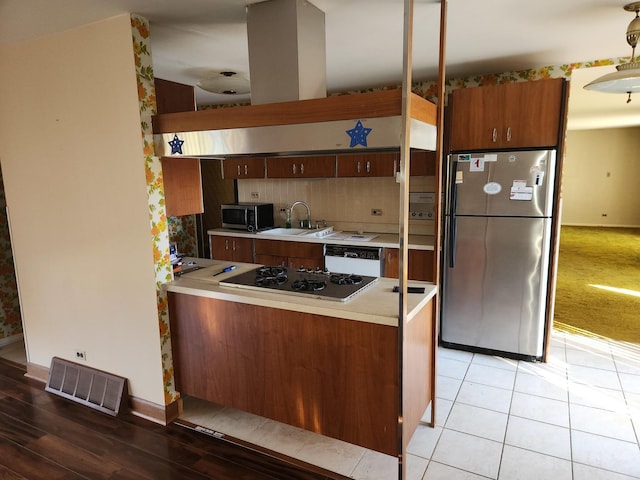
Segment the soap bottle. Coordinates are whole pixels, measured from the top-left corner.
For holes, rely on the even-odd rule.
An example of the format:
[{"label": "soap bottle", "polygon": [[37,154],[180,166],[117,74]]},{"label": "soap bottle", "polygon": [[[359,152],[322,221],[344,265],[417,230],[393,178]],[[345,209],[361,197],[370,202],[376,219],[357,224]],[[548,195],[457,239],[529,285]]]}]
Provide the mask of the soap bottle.
[{"label": "soap bottle", "polygon": [[291,210],[290,208],[286,208],[286,220],[285,227],[287,228],[291,228]]}]

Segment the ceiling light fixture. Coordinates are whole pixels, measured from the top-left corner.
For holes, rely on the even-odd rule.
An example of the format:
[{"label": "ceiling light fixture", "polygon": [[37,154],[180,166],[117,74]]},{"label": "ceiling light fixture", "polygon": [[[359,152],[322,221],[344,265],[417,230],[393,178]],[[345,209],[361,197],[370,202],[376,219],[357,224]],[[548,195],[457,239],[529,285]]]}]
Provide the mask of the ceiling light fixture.
[{"label": "ceiling light fixture", "polygon": [[206,91],[213,93],[229,95],[237,95],[249,93],[249,81],[245,78],[232,71],[223,71],[216,75],[204,79],[197,83],[198,87]]},{"label": "ceiling light fixture", "polygon": [[632,55],[629,63],[623,64],[616,66],[617,71],[605,75],[584,86],[584,89],[610,93],[628,93],[627,103],[631,102],[631,93],[640,92],[640,62],[635,61],[635,51],[640,35],[640,18],[638,14],[640,10],[640,1],[626,4],[623,9],[630,12],[635,12],[636,15],[627,28],[626,37],[627,42],[632,48]]}]

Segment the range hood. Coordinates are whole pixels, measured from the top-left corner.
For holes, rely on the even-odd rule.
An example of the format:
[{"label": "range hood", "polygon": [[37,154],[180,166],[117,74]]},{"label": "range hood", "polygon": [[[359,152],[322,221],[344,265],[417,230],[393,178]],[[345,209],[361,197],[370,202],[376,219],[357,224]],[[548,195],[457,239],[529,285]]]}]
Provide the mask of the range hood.
[{"label": "range hood", "polygon": [[247,30],[251,92],[251,101],[252,105],[326,97],[326,75],[325,20],[324,12],[305,0],[270,0],[252,4],[247,6]]},{"label": "range hood", "polygon": [[[270,0],[247,6],[247,17],[252,105],[190,112],[156,115],[153,119],[154,142],[157,155],[167,157],[222,157],[263,154],[303,154],[313,152],[339,152],[367,149],[393,149],[399,147],[402,136],[402,93],[400,89],[326,97],[326,77],[324,13],[305,0]],[[415,94],[409,94],[409,107],[411,147],[426,150],[436,150],[436,106]]]}]

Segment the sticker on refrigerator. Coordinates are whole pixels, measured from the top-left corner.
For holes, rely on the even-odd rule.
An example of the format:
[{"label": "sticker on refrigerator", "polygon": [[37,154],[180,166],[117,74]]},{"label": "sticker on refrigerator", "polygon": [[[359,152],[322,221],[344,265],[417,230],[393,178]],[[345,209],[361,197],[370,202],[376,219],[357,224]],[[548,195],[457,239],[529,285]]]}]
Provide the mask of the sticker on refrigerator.
[{"label": "sticker on refrigerator", "polygon": [[458,157],[458,162],[470,162],[471,160],[471,155],[469,154],[459,154]]},{"label": "sticker on refrigerator", "polygon": [[485,184],[483,188],[483,191],[488,195],[495,195],[499,193],[502,189],[502,185],[496,182],[490,182],[486,184]]},{"label": "sticker on refrigerator", "polygon": [[534,180],[534,185],[537,186],[541,186],[543,183],[544,176],[544,172],[543,171],[539,171],[535,173]]},{"label": "sticker on refrigerator", "polygon": [[461,171],[457,171],[456,174],[456,178],[455,183],[458,184],[462,184],[463,182],[463,172]]},{"label": "sticker on refrigerator", "polygon": [[518,187],[512,185],[510,193],[510,200],[523,201],[531,201],[533,197],[533,187],[520,186]]},{"label": "sticker on refrigerator", "polygon": [[498,159],[497,154],[486,154],[485,153],[484,158],[485,163],[488,162],[497,162]]},{"label": "sticker on refrigerator", "polygon": [[469,170],[471,172],[483,172],[484,170],[484,158],[472,158],[470,163]]}]

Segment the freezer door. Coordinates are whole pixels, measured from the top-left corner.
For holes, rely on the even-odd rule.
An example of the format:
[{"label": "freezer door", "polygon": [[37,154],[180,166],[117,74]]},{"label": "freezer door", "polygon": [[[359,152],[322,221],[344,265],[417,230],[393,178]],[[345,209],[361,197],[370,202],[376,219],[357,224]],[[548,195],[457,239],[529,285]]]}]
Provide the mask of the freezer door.
[{"label": "freezer door", "polygon": [[451,188],[454,188],[456,201],[455,212],[461,215],[537,216],[551,216],[555,177],[555,151],[522,151],[456,154],[450,156],[450,168],[456,168],[456,172],[451,172]]},{"label": "freezer door", "polygon": [[455,253],[455,263],[452,268],[448,260],[444,263],[443,296],[441,338],[446,342],[536,357],[542,356],[546,304],[551,218],[457,217],[457,239],[454,253],[445,247],[445,257]]}]

